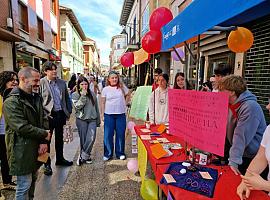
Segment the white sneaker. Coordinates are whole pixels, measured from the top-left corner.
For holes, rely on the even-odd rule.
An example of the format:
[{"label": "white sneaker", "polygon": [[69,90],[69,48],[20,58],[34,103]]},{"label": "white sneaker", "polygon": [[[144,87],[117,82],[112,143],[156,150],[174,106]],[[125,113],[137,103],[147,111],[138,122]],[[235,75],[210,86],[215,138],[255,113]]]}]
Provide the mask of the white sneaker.
[{"label": "white sneaker", "polygon": [[82,164],[82,160],[79,154],[77,161],[76,160],[76,164],[79,166],[83,165]]},{"label": "white sneaker", "polygon": [[103,159],[103,161],[108,161],[110,158],[104,156]]},{"label": "white sneaker", "polygon": [[84,163],[88,164],[92,164],[93,163],[91,158],[88,159],[84,161],[86,162]]},{"label": "white sneaker", "polygon": [[122,155],[118,158],[121,160],[125,160],[126,158],[126,156],[124,155]]}]

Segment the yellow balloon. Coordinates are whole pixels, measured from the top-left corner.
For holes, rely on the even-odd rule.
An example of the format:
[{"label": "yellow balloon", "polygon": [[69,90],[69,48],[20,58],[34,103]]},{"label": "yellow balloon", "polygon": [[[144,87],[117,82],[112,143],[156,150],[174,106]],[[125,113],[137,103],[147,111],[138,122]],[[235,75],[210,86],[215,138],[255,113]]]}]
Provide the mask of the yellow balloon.
[{"label": "yellow balloon", "polygon": [[158,200],[158,186],[156,182],[154,180],[150,179],[145,179],[142,183],[140,190],[141,195],[144,200]]},{"label": "yellow balloon", "polygon": [[148,59],[148,53],[142,48],[137,51],[133,52],[134,54],[134,64],[137,65],[138,65],[144,62]]},{"label": "yellow balloon", "polygon": [[254,39],[253,35],[251,31],[243,27],[238,27],[237,30],[231,31],[228,38],[227,43],[230,50],[234,52],[239,53],[247,51],[253,45]]}]

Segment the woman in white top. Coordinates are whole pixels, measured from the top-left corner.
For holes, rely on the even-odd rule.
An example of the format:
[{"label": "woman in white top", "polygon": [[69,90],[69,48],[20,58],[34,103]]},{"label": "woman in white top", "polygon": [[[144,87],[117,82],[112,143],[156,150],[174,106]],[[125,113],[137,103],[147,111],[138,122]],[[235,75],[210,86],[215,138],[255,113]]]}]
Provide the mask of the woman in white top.
[{"label": "woman in white top", "polygon": [[158,80],[159,87],[155,90],[152,92],[150,100],[149,109],[149,119],[151,124],[164,124],[169,122],[168,105],[168,85],[169,77],[167,74],[163,74],[163,73],[159,75]]},{"label": "woman in white top", "polygon": [[[245,176],[240,175],[242,176],[242,181],[238,187],[237,189],[237,193],[239,196],[241,200],[246,199],[249,197],[251,190],[261,190],[270,192],[270,173],[268,173],[268,177],[267,178],[268,180],[263,179],[260,175],[266,168],[266,167],[270,165],[270,126],[269,124],[264,133],[263,138],[261,142],[261,145],[257,154],[251,162],[246,172]],[[270,101],[269,103],[266,107],[270,112]]]},{"label": "woman in white top", "polygon": [[126,98],[129,92],[128,88],[121,83],[119,77],[118,73],[112,70],[109,74],[107,81],[107,86],[102,90],[101,99],[102,119],[104,116],[104,155],[103,160],[106,161],[113,157],[114,143],[114,132],[115,134],[115,153],[117,158],[122,160],[126,159],[125,150],[125,140],[126,118]]}]

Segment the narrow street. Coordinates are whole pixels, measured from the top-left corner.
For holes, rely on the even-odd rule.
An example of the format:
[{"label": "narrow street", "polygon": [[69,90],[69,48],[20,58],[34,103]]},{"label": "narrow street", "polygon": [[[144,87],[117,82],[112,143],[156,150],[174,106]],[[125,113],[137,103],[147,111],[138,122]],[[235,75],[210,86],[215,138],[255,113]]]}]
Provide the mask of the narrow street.
[{"label": "narrow street", "polygon": [[[53,164],[52,166],[53,170],[53,176],[47,176],[43,175],[42,167],[40,168],[38,180],[36,186],[35,195],[35,199],[40,200],[73,200],[77,199],[84,200],[104,200],[110,200],[114,199],[123,200],[127,199],[140,200],[140,177],[132,174],[127,168],[127,162],[132,157],[136,157],[137,155],[131,153],[131,139],[130,134],[127,135],[126,140],[126,151],[128,159],[123,161],[114,159],[108,162],[103,162],[103,126],[98,128],[96,141],[93,149],[92,156],[93,164],[85,164],[81,166],[76,166],[76,161],[79,149],[79,139],[77,131],[74,132],[74,138],[73,142],[69,144],[65,144],[64,153],[66,159],[73,160],[74,163],[72,167],[57,167]],[[15,192],[11,191],[2,191],[6,198],[6,200],[13,200],[14,199]],[[55,163],[54,151],[53,156],[52,163]],[[73,126],[74,124],[74,118],[73,121]]]}]

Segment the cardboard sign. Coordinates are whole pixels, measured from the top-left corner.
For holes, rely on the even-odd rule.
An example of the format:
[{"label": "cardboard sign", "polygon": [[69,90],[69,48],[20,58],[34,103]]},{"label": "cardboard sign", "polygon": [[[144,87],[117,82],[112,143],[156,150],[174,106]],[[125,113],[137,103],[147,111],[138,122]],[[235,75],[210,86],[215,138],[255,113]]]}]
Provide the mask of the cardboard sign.
[{"label": "cardboard sign", "polygon": [[170,133],[177,136],[181,138],[185,141],[194,146],[205,151],[213,153],[218,155],[223,156],[224,152],[224,146],[226,133],[226,129],[228,110],[228,96],[226,93],[218,92],[217,93],[211,92],[204,92],[188,90],[182,90],[170,89],[168,94],[169,96],[169,111]]}]

